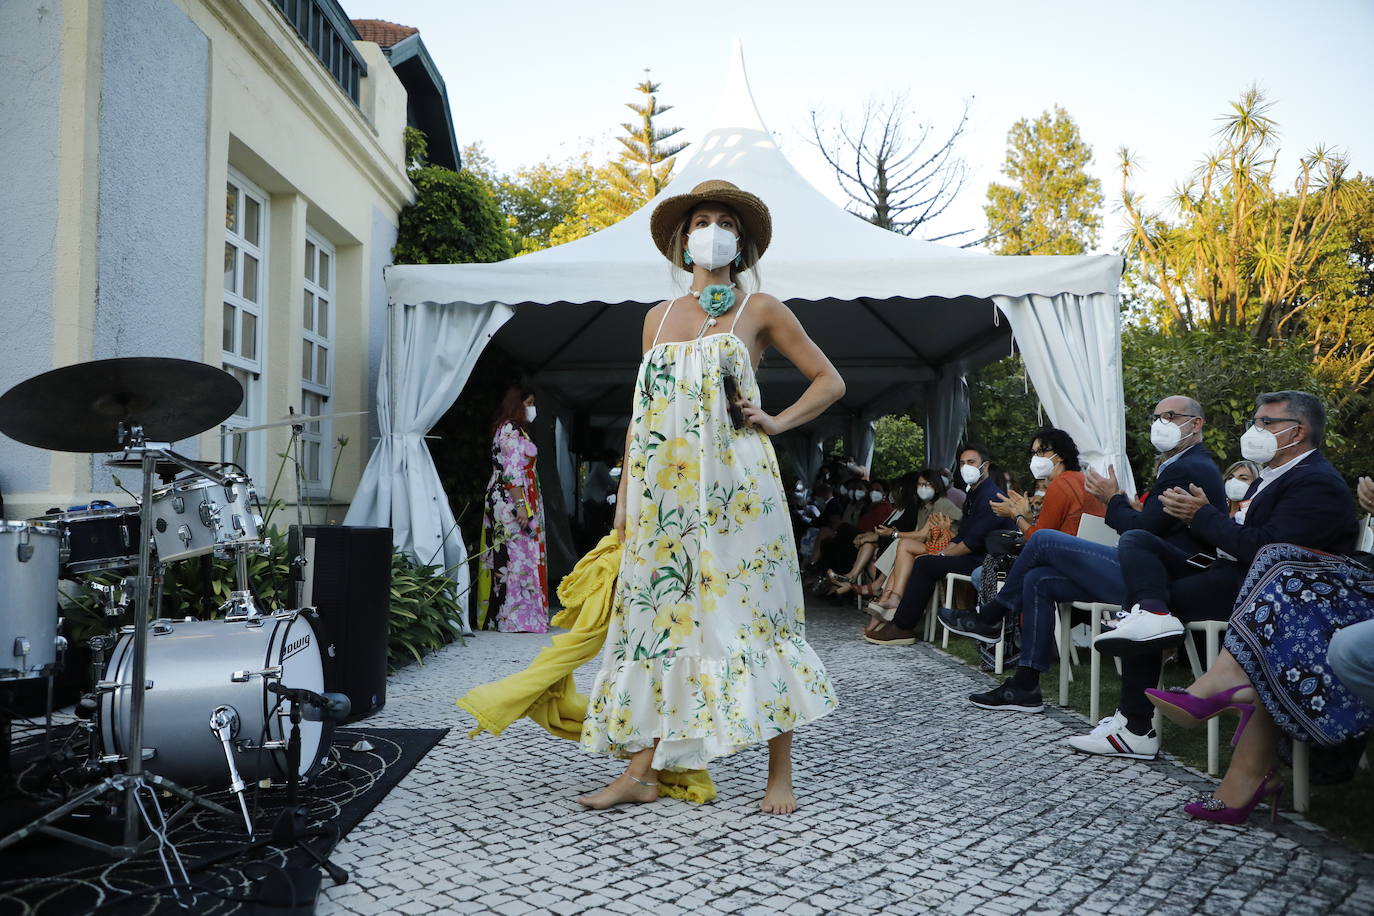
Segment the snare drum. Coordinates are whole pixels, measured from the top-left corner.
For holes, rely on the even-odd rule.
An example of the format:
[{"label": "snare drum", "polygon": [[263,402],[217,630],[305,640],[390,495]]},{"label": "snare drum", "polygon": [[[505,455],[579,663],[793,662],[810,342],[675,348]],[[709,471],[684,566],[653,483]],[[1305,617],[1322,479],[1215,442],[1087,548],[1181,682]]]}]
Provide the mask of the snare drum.
[{"label": "snare drum", "polygon": [[[231,741],[238,771],[246,781],[289,776],[286,743],[290,735],[289,704],[266,689],[269,682],[320,692],[324,691],[323,661],[310,610],[290,611],[243,621],[157,621],[151,624],[147,643],[146,678],[153,686],[145,694],[143,745],[154,752],[145,769],[184,785],[216,784],[229,780],[223,745],[210,727],[211,715],[222,706],[234,710],[238,728]],[[105,754],[128,756],[133,655],[133,629],[126,627],[107,665],[105,680],[119,685],[101,699],[101,731]],[[312,778],[326,759],[334,724],[307,720],[301,722],[300,776]]]},{"label": "snare drum", "polygon": [[45,677],[56,662],[58,646],[58,572],[61,535],[57,527],[31,522],[0,522],[0,681]]},{"label": "snare drum", "polygon": [[256,494],[250,478],[232,475],[223,486],[219,481],[196,477],[176,481],[154,491],[152,498],[152,534],[161,563],[203,555],[219,547],[258,543],[260,524]]},{"label": "snare drum", "polygon": [[87,507],[49,514],[36,521],[57,526],[61,533],[61,567],[64,576],[130,567],[138,563],[140,521],[137,507],[120,508],[109,504],[93,503]]}]

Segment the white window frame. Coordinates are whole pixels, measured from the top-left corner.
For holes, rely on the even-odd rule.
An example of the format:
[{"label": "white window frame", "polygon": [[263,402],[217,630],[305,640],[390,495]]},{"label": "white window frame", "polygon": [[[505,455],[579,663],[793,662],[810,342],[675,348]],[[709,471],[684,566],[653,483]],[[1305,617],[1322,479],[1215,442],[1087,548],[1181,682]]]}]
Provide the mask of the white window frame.
[{"label": "white window frame", "polygon": [[[231,167],[226,176],[226,199],[231,184],[237,191],[238,229],[241,231],[246,199],[251,197],[258,205],[259,227],[257,244],[252,243],[240,232],[225,226],[224,245],[234,250],[234,289],[225,288],[221,281],[221,340],[223,336],[223,307],[234,307],[233,349],[221,349],[221,359],[224,370],[247,376],[244,400],[235,413],[221,424],[221,459],[229,462],[238,454],[245,473],[259,482],[267,478],[264,432],[260,430],[238,436],[231,435],[232,430],[260,425],[264,422],[265,396],[267,381],[267,307],[270,198],[265,192]],[[254,257],[258,262],[256,301],[243,294],[243,261],[245,254]],[[243,314],[251,314],[255,319],[254,358],[242,355]],[[235,439],[244,439],[237,449]]]},{"label": "white window frame", "polygon": [[[335,246],[316,231],[306,227],[306,269],[302,277],[302,369],[301,374],[302,412],[308,415],[316,412],[307,407],[307,398],[314,396],[320,399],[319,413],[331,413],[330,404],[334,394],[334,379],[336,370],[337,254]],[[306,424],[301,439],[303,494],[308,497],[324,497],[330,494],[333,457],[332,422],[326,420]],[[318,361],[318,353],[321,348],[326,352],[326,378],[315,378]],[[318,477],[310,476],[309,455],[312,449],[318,449]],[[321,277],[321,254],[328,257],[327,276]],[[321,314],[325,317],[325,334],[319,332]],[[305,315],[306,302],[310,304],[313,314]],[[306,344],[310,354],[310,364],[306,364]]]}]

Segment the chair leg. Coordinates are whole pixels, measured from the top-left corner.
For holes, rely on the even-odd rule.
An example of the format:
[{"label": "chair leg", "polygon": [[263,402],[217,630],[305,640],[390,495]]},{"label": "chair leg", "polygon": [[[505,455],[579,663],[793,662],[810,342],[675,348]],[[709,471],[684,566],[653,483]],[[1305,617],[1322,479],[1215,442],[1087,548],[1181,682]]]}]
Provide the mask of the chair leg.
[{"label": "chair leg", "polygon": [[1071,620],[1071,606],[1067,604],[1059,604],[1057,610],[1060,672],[1059,681],[1059,705],[1065,708],[1068,704],[1069,683],[1071,676],[1071,663],[1068,652],[1071,644],[1070,632]]},{"label": "chair leg", "polygon": [[[1090,721],[1096,724],[1100,719],[1100,682],[1101,654],[1094,648],[1090,646],[1089,650],[1090,682]],[[1094,644],[1101,631],[1101,611],[1094,605],[1090,611],[1091,634]]]},{"label": "chair leg", "polygon": [[995,662],[994,673],[998,675],[1003,674],[1004,670],[1005,637],[995,644]]},{"label": "chair leg", "polygon": [[[945,584],[944,607],[953,607],[952,595],[954,588],[954,581],[946,577]],[[950,631],[942,625],[941,628],[943,631],[941,645],[943,649],[948,649]]]},{"label": "chair leg", "polygon": [[[1220,753],[1220,717],[1214,717],[1207,722],[1208,741],[1208,750],[1207,771],[1209,775],[1216,775],[1220,769],[1219,759]],[[1209,624],[1206,628],[1205,635],[1205,648],[1207,659],[1207,666],[1209,670],[1215,664],[1219,651],[1219,631],[1217,626]],[[1189,648],[1195,653],[1190,634],[1185,634]]]},{"label": "chair leg", "polygon": [[1293,798],[1294,810],[1300,813],[1308,811],[1310,807],[1309,763],[1308,748],[1306,743],[1293,741],[1292,764]]}]

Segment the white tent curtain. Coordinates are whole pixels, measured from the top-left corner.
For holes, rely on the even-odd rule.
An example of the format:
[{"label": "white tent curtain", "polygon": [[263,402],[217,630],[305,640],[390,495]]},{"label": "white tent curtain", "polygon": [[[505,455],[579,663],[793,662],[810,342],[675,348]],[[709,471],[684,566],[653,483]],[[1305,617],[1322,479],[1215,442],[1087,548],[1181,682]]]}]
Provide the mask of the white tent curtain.
[{"label": "white tent curtain", "polygon": [[928,404],[925,432],[926,438],[926,459],[929,467],[952,470],[957,457],[956,452],[965,429],[969,411],[969,389],[966,378],[967,367],[961,362],[955,362],[942,367]]},{"label": "white tent curtain", "polygon": [[1063,293],[1058,295],[993,296],[995,303],[1008,318],[1032,383],[1052,425],[1069,433],[1078,446],[1083,465],[1102,471],[1110,464],[1114,466],[1119,483],[1129,495],[1136,491],[1126,451],[1124,394],[1122,376],[1118,295],[1106,293],[1084,294]]},{"label": "white tent curtain", "polygon": [[377,415],[380,437],[344,521],[346,525],[387,526],[393,528],[393,544],[421,564],[442,564],[456,580],[460,594],[469,591],[468,554],[424,437],[456,399],[489,339],[514,314],[508,306],[496,303],[466,309],[429,304],[389,306],[388,345],[383,356],[377,395]]}]

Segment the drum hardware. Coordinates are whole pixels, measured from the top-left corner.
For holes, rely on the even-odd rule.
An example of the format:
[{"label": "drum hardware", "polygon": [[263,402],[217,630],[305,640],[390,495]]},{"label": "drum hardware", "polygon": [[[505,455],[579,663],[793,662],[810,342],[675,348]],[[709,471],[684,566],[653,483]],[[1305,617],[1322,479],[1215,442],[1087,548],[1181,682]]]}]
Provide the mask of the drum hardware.
[{"label": "drum hardware", "polygon": [[[243,387],[229,374],[203,363],[163,358],[134,358],[95,361],[52,370],[18,384],[0,397],[0,431],[25,444],[58,451],[105,452],[120,450],[139,459],[142,488],[139,510],[141,532],[152,532],[153,479],[159,458],[175,460],[167,443],[192,436],[226,419],[243,400]],[[152,602],[153,538],[140,535],[135,581],[135,626],[132,635],[128,723],[124,771],[101,781],[28,825],[0,839],[0,850],[35,832],[43,832],[120,858],[169,844],[166,838],[167,824],[195,805],[233,819],[234,813],[158,775],[145,773],[143,742],[149,609]],[[124,818],[123,843],[116,845],[100,842],[54,826],[76,808],[116,792],[121,796]],[[164,820],[152,786],[176,796],[184,802],[169,820]],[[146,789],[153,797],[162,831],[155,828],[138,795]],[[170,882],[176,882],[163,856],[164,869]],[[51,560],[57,561],[57,546],[54,540]],[[47,606],[56,607],[56,594]]]},{"label": "drum hardware", "polygon": [[255,671],[243,670],[239,671],[235,671],[231,674],[230,681],[233,683],[245,683],[256,677],[265,678],[280,678],[282,673],[282,668],[278,666]]},{"label": "drum hardware", "polygon": [[211,713],[209,727],[221,741],[231,778],[230,790],[237,795],[247,834],[251,836],[254,831],[245,796],[246,785],[239,773],[230,743],[238,734],[240,720],[237,711],[233,707],[220,705]]}]

